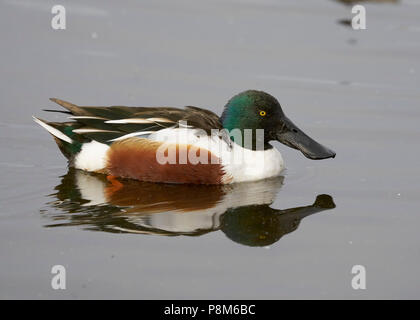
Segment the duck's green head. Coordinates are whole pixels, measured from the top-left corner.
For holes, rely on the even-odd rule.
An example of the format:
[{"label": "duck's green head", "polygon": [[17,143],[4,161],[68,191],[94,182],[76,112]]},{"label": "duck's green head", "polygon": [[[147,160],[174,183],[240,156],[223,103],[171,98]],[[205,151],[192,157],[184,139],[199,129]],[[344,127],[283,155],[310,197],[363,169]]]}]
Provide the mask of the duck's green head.
[{"label": "duck's green head", "polygon": [[[231,134],[231,139],[235,142],[243,146],[254,150],[263,148],[267,149],[271,148],[270,141],[276,140],[292,148],[300,150],[307,158],[314,159],[319,159],[334,158],[336,153],[320,144],[308,136],[303,132],[290,120],[285,116],[277,99],[269,94],[262,91],[252,90],[247,90],[231,98],[226,105],[220,119],[223,126],[230,133],[240,131],[242,135]],[[247,143],[247,139],[252,133],[252,144]]]}]

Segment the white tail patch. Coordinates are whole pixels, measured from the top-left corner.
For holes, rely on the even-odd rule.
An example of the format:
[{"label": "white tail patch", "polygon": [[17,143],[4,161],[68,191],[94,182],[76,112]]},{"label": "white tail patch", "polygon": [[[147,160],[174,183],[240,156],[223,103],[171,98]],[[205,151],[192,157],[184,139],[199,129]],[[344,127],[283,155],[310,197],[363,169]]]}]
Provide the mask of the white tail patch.
[{"label": "white tail patch", "polygon": [[39,119],[34,116],[33,115],[33,120],[45,129],[51,134],[59,139],[69,143],[73,143],[73,140],[57,129],[51,126]]},{"label": "white tail patch", "polygon": [[109,148],[109,146],[105,144],[100,143],[96,141],[94,141],[87,143],[83,144],[81,150],[77,155],[75,159],[75,168],[87,171],[95,172],[104,169],[106,166],[106,154]]}]

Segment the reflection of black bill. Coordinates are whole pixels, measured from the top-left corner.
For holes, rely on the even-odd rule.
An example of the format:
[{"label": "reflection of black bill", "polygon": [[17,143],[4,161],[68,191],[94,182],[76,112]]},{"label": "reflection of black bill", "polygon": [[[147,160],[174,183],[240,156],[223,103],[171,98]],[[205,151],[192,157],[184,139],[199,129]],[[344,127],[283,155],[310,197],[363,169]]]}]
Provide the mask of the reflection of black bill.
[{"label": "reflection of black bill", "polygon": [[281,129],[277,134],[277,140],[282,143],[292,148],[299,150],[308,158],[314,160],[318,160],[330,158],[334,158],[336,154],[335,152],[317,142],[311,138],[302,131],[287,118],[283,119],[283,125]]}]

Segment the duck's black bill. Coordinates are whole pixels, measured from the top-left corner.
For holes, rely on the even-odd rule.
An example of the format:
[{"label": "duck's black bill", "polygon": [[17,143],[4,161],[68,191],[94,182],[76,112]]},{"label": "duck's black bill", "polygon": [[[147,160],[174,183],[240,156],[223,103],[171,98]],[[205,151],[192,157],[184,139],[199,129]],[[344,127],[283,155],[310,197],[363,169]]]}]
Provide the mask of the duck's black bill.
[{"label": "duck's black bill", "polygon": [[314,160],[318,160],[330,158],[334,158],[337,154],[335,152],[317,142],[311,138],[307,135],[301,130],[291,121],[286,117],[284,117],[282,122],[277,133],[277,140],[282,143],[292,148],[299,150],[308,158]]}]

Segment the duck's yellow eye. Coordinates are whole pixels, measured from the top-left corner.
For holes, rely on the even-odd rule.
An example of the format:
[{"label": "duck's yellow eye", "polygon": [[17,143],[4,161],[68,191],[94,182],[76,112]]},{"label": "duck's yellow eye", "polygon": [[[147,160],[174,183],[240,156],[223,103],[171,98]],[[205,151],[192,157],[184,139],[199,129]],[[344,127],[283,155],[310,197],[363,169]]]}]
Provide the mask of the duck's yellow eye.
[{"label": "duck's yellow eye", "polygon": [[261,116],[265,116],[266,115],[266,111],[260,111],[260,113],[259,113]]}]

